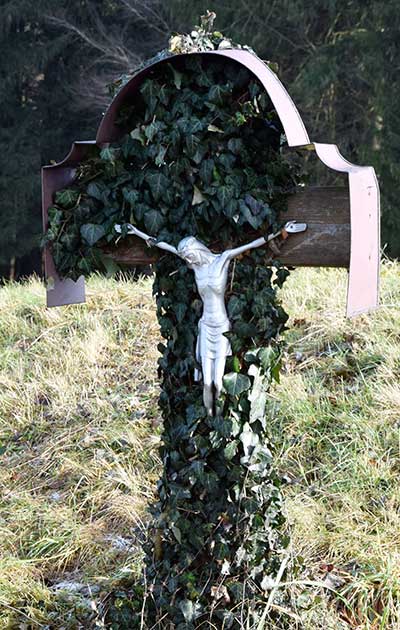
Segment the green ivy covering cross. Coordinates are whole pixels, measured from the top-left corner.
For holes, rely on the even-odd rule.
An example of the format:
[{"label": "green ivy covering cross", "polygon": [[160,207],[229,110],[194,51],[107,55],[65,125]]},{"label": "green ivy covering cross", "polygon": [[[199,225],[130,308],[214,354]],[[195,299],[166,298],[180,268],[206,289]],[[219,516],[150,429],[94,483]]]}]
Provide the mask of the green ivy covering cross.
[{"label": "green ivy covering cross", "polygon": [[[274,269],[265,265],[267,250],[253,251],[233,265],[226,298],[232,329],[229,335],[234,355],[229,358],[224,382],[223,418],[207,418],[202,401],[202,386],[193,381],[197,327],[202,307],[191,272],[181,260],[167,254],[155,264],[154,292],[163,343],[159,344],[161,388],[160,405],[164,422],[161,450],[164,471],[158,487],[158,503],[153,508],[153,533],[146,547],[146,622],[149,627],[191,629],[210,622],[210,627],[242,628],[244,603],[249,617],[255,624],[262,614],[264,593],[278,570],[285,542],[280,530],[283,521],[278,476],[274,473],[265,409],[268,385],[279,376],[280,358],[278,337],[288,319],[276,295],[288,272],[276,262]],[[252,75],[236,63],[218,59],[205,63],[200,56],[190,55],[158,67],[141,85],[140,99],[120,113],[120,122],[131,131],[117,144],[94,150],[92,157],[79,167],[75,185],[57,193],[50,212],[47,236],[60,275],[75,278],[96,270],[112,272],[115,264],[104,254],[104,244],[116,241],[114,225],[129,222],[175,246],[184,236],[195,235],[209,247],[245,243],[253,233],[279,228],[287,197],[297,181],[296,169],[281,153],[285,140],[280,122],[265,91]],[[133,596],[129,628],[141,627],[142,587]],[[116,616],[115,627],[124,627]]]}]

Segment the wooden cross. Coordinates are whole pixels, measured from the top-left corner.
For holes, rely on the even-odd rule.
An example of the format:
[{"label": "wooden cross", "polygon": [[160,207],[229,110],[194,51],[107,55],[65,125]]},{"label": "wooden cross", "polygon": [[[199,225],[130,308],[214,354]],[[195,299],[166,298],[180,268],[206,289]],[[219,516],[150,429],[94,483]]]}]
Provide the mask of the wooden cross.
[{"label": "wooden cross", "polygon": [[[336,145],[319,143],[311,141],[298,111],[283,85],[271,69],[253,54],[245,50],[232,49],[190,54],[212,57],[216,55],[235,61],[250,70],[265,88],[281,120],[289,147],[314,151],[319,159],[330,169],[347,174],[348,186],[341,188],[302,188],[289,198],[285,221],[294,220],[307,223],[307,231],[292,236],[284,242],[279,253],[279,260],[286,265],[301,266],[344,267],[349,269],[347,304],[347,315],[351,317],[377,308],[378,302],[380,248],[379,189],[374,168],[353,165],[341,155]],[[47,210],[52,205],[55,192],[71,184],[74,180],[77,166],[82,162],[92,146],[96,144],[100,146],[116,141],[127,131],[116,124],[117,114],[124,105],[133,101],[143,81],[155,67],[185,55],[174,55],[150,65],[138,73],[122,88],[109,107],[99,127],[96,141],[74,143],[70,153],[61,163],[44,167],[42,171],[44,228],[47,229]],[[83,302],[85,298],[84,280],[82,276],[78,281],[61,280],[58,276],[48,247],[45,252],[46,277],[52,280],[47,292],[47,305],[52,306]],[[132,236],[116,247],[106,247],[105,250],[116,262],[134,267],[155,262],[159,254],[147,248],[139,238]]]},{"label": "wooden cross", "polygon": [[[159,496],[161,505],[160,518],[151,524],[155,528],[154,557],[147,556],[147,571],[151,580],[143,582],[149,593],[151,584],[156,585],[150,598],[143,598],[142,619],[148,602],[153,602],[158,614],[149,613],[152,623],[167,618],[165,627],[176,627],[162,601],[168,593],[164,586],[171,576],[175,584],[171,609],[178,607],[186,622],[185,605],[194,609],[204,597],[211,608],[203,611],[210,620],[215,608],[229,607],[230,596],[223,582],[230,573],[230,561],[237,557],[239,548],[246,558],[231,578],[241,593],[238,600],[256,597],[262,605],[264,585],[263,572],[270,554],[274,552],[274,563],[279,556],[278,543],[268,533],[270,520],[276,528],[281,518],[273,515],[280,509],[274,477],[270,477],[270,450],[262,445],[266,432],[259,416],[252,420],[252,400],[259,395],[254,379],[250,397],[244,393],[246,405],[239,390],[231,394],[226,386],[227,400],[221,400],[218,393],[222,391],[225,359],[233,353],[229,338],[230,324],[224,301],[229,261],[249,248],[263,246],[267,239],[256,234],[251,242],[232,249],[225,243],[215,243],[212,252],[192,235],[187,235],[177,245],[153,240],[150,235],[130,225],[132,234],[116,246],[105,247],[104,251],[118,262],[133,266],[155,262],[159,254],[156,247],[148,249],[142,238],[172,255],[178,255],[195,274],[195,284],[204,306],[198,328],[193,377],[198,381],[200,367],[203,384],[203,416],[196,417],[188,427],[190,414],[183,415],[181,407],[185,402],[195,409],[200,400],[188,374],[184,371],[183,390],[189,385],[186,395],[171,394],[169,386],[178,380],[172,377],[164,389],[170,411],[164,411],[163,463],[164,469]],[[252,72],[268,93],[281,120],[289,146],[313,151],[328,168],[348,174],[348,188],[301,188],[290,199],[283,220],[307,224],[307,231],[291,234],[282,244],[278,257],[286,265],[347,267],[349,271],[347,314],[352,316],[375,308],[378,303],[379,243],[379,191],[373,168],[352,165],[341,156],[336,146],[311,142],[297,110],[285,89],[276,76],[262,61],[246,50],[222,50],[198,54],[213,59],[217,55],[244,66]],[[123,106],[132,103],[143,81],[156,66],[173,61],[173,55],[137,73],[121,90],[102,119],[95,142],[76,142],[67,158],[62,163],[43,168],[43,195],[44,227],[47,228],[47,209],[52,205],[55,192],[73,183],[77,167],[87,157],[94,143],[100,146],[117,141],[128,131],[116,125],[117,115]],[[48,306],[81,302],[85,300],[84,278],[75,282],[58,278],[50,250],[45,251],[46,274],[54,280],[47,293]],[[196,600],[183,583],[181,575],[190,570],[195,574]],[[161,371],[169,377],[175,374],[172,365],[181,355],[172,351]],[[247,569],[257,556],[254,584],[248,589]],[[194,474],[193,487],[188,491],[189,470],[196,469],[204,472],[204,482]],[[246,553],[244,536],[249,536],[249,548],[257,539],[257,552]],[[263,383],[262,369],[253,364],[242,368],[250,375],[253,367]],[[215,421],[228,407],[226,428]],[[232,429],[234,415],[240,416],[240,435]],[[288,555],[281,563],[276,582],[282,577],[287,561]],[[245,504],[261,503],[256,515]],[[215,597],[220,587],[225,589],[227,600]],[[250,384],[249,376],[236,372],[226,376],[242,377]],[[199,529],[199,535],[192,545],[193,528]],[[214,472],[212,462],[215,456],[220,463]],[[204,504],[204,509],[193,511],[193,505]],[[226,542],[231,530],[233,541],[232,547]],[[229,458],[226,452],[233,444],[235,450]],[[219,439],[226,431],[232,435]],[[187,433],[177,431],[187,426]],[[252,464],[253,450],[257,458]],[[217,474],[225,466],[225,474]],[[184,523],[182,530],[175,523]]]}]

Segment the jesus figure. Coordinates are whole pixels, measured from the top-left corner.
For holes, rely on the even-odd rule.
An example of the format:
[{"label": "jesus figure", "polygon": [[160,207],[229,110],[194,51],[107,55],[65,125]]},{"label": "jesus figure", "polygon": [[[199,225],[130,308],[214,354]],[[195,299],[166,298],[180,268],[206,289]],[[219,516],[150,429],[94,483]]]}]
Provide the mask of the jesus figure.
[{"label": "jesus figure", "polygon": [[[184,260],[188,268],[194,271],[197,289],[203,304],[203,312],[198,324],[198,333],[196,347],[196,359],[201,366],[203,385],[203,400],[208,415],[213,416],[214,412],[219,413],[215,404],[221,393],[226,361],[226,357],[232,355],[231,346],[229,340],[224,334],[230,330],[230,324],[225,304],[225,292],[227,284],[230,260],[250,250],[264,245],[284,232],[291,233],[300,232],[306,229],[306,224],[290,221],[277,233],[258,238],[247,244],[216,254],[194,236],[187,236],[180,241],[177,248],[165,242],[160,242],[130,224],[126,224],[127,234],[133,234],[145,240],[149,246],[154,246],[178,256]],[[121,225],[115,225],[115,232],[122,233]],[[195,370],[195,380],[201,380],[199,371]]]}]

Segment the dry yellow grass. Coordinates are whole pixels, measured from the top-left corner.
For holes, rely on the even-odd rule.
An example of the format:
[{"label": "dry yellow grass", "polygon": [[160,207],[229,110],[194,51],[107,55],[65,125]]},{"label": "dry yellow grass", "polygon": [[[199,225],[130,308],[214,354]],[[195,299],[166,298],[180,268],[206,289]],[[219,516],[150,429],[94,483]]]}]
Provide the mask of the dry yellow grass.
[{"label": "dry yellow grass", "polygon": [[[338,600],[341,614],[320,627],[336,629],[340,619],[348,621],[345,626],[364,630],[400,628],[400,453],[399,449],[400,407],[400,265],[386,261],[382,270],[382,307],[373,314],[346,321],[344,317],[347,272],[335,270],[298,270],[291,277],[282,293],[282,298],[291,313],[291,329],[287,335],[286,371],[271,400],[272,431],[277,439],[279,468],[291,478],[286,491],[286,504],[294,553],[304,556],[305,579],[324,581],[334,586],[347,601],[348,608]],[[310,604],[310,630],[320,614],[320,604]]]},{"label": "dry yellow grass", "polygon": [[[156,365],[158,332],[149,279],[116,282],[95,277],[90,280],[87,304],[48,310],[44,306],[44,289],[38,280],[0,288],[0,628],[102,628],[110,594],[140,571],[141,543],[147,507],[152,495],[160,464],[157,457],[158,425]],[[300,573],[287,575],[285,588],[292,600],[290,606],[277,596],[273,607],[292,628],[317,629],[395,630],[400,627],[400,530],[399,437],[400,415],[400,265],[386,262],[382,272],[383,306],[377,313],[350,321],[344,319],[346,272],[331,270],[296,270],[288,281],[281,298],[292,315],[282,383],[271,392],[269,411],[277,465],[289,480],[285,493],[293,554],[305,558]]]},{"label": "dry yellow grass", "polygon": [[154,342],[158,335],[149,282],[116,282],[93,278],[90,284],[87,305],[50,309],[44,307],[44,289],[36,279],[21,286],[11,285],[0,290],[0,345],[1,349],[0,428],[1,461],[0,554],[2,565],[0,581],[0,627],[9,628],[27,616],[37,623],[45,622],[49,612],[54,612],[60,627],[73,621],[76,616],[89,619],[93,611],[79,611],[90,599],[76,596],[70,607],[77,609],[75,617],[55,590],[60,582],[68,581],[71,589],[77,584],[94,584],[103,590],[98,600],[107,595],[107,584],[123,566],[138,572],[142,553],[139,543],[145,509],[152,496],[159,461],[156,453],[158,420],[156,370],[157,351]]}]

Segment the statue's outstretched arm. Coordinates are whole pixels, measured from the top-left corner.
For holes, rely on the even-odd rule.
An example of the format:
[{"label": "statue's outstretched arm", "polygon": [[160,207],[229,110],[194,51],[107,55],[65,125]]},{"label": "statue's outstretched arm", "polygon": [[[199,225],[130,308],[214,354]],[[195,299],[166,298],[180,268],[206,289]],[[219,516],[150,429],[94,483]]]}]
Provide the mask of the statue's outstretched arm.
[{"label": "statue's outstretched arm", "polygon": [[266,244],[267,240],[263,236],[253,241],[244,245],[226,251],[225,254],[227,259],[230,260],[252,249],[260,247]]},{"label": "statue's outstretched arm", "polygon": [[305,231],[308,225],[304,223],[298,223],[295,221],[291,221],[286,223],[282,229],[275,233],[271,234],[266,237],[261,237],[251,242],[233,249],[227,250],[225,253],[227,260],[230,260],[248,251],[262,246],[274,239],[283,233],[284,231],[288,233],[295,233]]},{"label": "statue's outstretched arm", "polygon": [[[131,224],[125,224],[127,228],[127,234],[133,234],[145,240],[148,246],[156,246],[159,248],[174,254],[179,255],[177,249],[171,245],[165,242],[157,242],[156,239],[143,232]],[[117,233],[122,233],[122,225],[116,224],[114,228]]]}]

